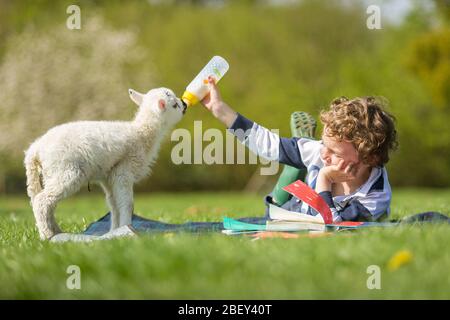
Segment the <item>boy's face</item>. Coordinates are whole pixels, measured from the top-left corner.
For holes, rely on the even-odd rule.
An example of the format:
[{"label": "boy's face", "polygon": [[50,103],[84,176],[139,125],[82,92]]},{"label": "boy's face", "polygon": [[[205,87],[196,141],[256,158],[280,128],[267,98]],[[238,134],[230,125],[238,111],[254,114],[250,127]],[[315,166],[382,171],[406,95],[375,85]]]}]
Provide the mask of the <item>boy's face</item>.
[{"label": "boy's face", "polygon": [[324,133],[322,136],[323,146],[321,150],[321,156],[326,166],[336,165],[342,160],[344,160],[344,168],[349,164],[355,165],[359,165],[360,161],[357,151],[353,145],[353,144],[347,141],[340,141],[332,137],[328,136]]}]

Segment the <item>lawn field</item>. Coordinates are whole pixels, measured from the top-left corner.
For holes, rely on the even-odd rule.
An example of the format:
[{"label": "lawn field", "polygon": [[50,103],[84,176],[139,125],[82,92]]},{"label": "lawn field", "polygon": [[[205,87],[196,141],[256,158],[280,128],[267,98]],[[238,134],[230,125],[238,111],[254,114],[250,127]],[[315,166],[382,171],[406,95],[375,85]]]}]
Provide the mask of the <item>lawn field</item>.
[{"label": "lawn field", "polygon": [[[330,237],[289,239],[267,239],[254,241],[244,236],[226,236],[218,233],[197,235],[183,234],[145,235],[130,239],[120,239],[90,243],[73,243],[55,244],[39,241],[32,214],[27,198],[15,196],[0,197],[0,299],[84,299],[88,298],[111,299],[357,299],[426,299],[430,298],[450,299],[450,225],[411,226],[388,229],[376,229],[336,234]],[[238,217],[263,215],[262,196],[239,193],[180,193],[176,194],[138,194],[135,198],[135,212],[143,216],[167,222],[178,223],[188,221],[219,221],[223,216]],[[74,196],[62,202],[57,209],[57,218],[65,232],[79,232],[107,212],[102,194],[93,192],[91,194]],[[450,214],[450,189],[442,190],[399,189],[394,191],[392,219],[415,213],[432,210]],[[81,289],[69,290],[66,285],[68,277],[67,268],[72,265],[79,266],[81,274]],[[369,290],[367,286],[369,275],[366,268],[376,264],[381,270],[381,288]],[[387,268],[390,259],[401,250],[408,250],[412,256],[411,260],[393,271]]]}]

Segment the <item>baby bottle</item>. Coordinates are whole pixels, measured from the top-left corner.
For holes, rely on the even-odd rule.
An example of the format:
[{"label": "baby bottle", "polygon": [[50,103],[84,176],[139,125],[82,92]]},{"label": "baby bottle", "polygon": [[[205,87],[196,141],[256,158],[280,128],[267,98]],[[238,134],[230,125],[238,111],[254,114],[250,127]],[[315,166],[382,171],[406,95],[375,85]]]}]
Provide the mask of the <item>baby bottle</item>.
[{"label": "baby bottle", "polygon": [[208,83],[208,77],[210,76],[214,79],[216,83],[220,80],[229,69],[229,65],[225,59],[219,56],[214,56],[206,65],[187,87],[183,95],[182,94],[182,99],[188,107],[194,105],[204,98],[208,94],[209,90]]}]

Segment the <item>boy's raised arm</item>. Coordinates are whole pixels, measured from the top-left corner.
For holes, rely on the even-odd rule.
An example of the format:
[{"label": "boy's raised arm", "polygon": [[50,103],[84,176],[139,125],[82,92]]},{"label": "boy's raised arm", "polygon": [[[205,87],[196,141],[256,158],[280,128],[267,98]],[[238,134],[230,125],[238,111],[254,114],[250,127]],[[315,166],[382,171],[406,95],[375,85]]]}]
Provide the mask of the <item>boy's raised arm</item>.
[{"label": "boy's raised arm", "polygon": [[231,107],[222,100],[218,89],[213,79],[209,78],[210,93],[200,102],[220,121],[226,125],[236,137],[252,151],[258,155],[268,160],[275,161],[295,167],[300,168],[305,168],[297,142],[298,138],[280,138],[278,135],[246,118],[232,109]]}]

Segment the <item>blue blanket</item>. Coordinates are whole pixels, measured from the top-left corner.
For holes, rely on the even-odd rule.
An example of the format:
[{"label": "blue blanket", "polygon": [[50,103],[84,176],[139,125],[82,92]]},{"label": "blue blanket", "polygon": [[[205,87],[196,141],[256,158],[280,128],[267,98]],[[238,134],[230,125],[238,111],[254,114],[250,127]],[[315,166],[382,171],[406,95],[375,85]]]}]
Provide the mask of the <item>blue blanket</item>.
[{"label": "blue blanket", "polygon": [[[134,214],[132,218],[132,227],[138,232],[189,232],[193,233],[216,232],[224,230],[223,223],[221,222],[188,222],[180,224],[172,224],[144,218]],[[110,214],[109,212],[97,221],[89,225],[87,229],[83,233],[87,235],[102,235],[108,232],[110,228]],[[265,217],[248,217],[246,218],[238,218],[239,221],[257,224],[264,224],[269,219]]]},{"label": "blue blanket", "polygon": [[[134,214],[132,218],[132,227],[138,232],[154,233],[163,232],[188,232],[193,233],[218,232],[224,229],[223,222],[188,222],[180,224],[172,224],[144,218]],[[424,212],[407,217],[399,221],[395,221],[391,220],[391,223],[395,223],[399,225],[406,224],[410,224],[436,222],[450,223],[450,218],[447,216],[437,212]],[[110,213],[107,213],[106,215],[88,226],[88,227],[83,233],[87,235],[102,235],[108,232],[110,228]],[[269,218],[267,217],[247,217],[235,219],[239,221],[248,223],[264,225]],[[383,222],[379,224],[382,226]]]}]

